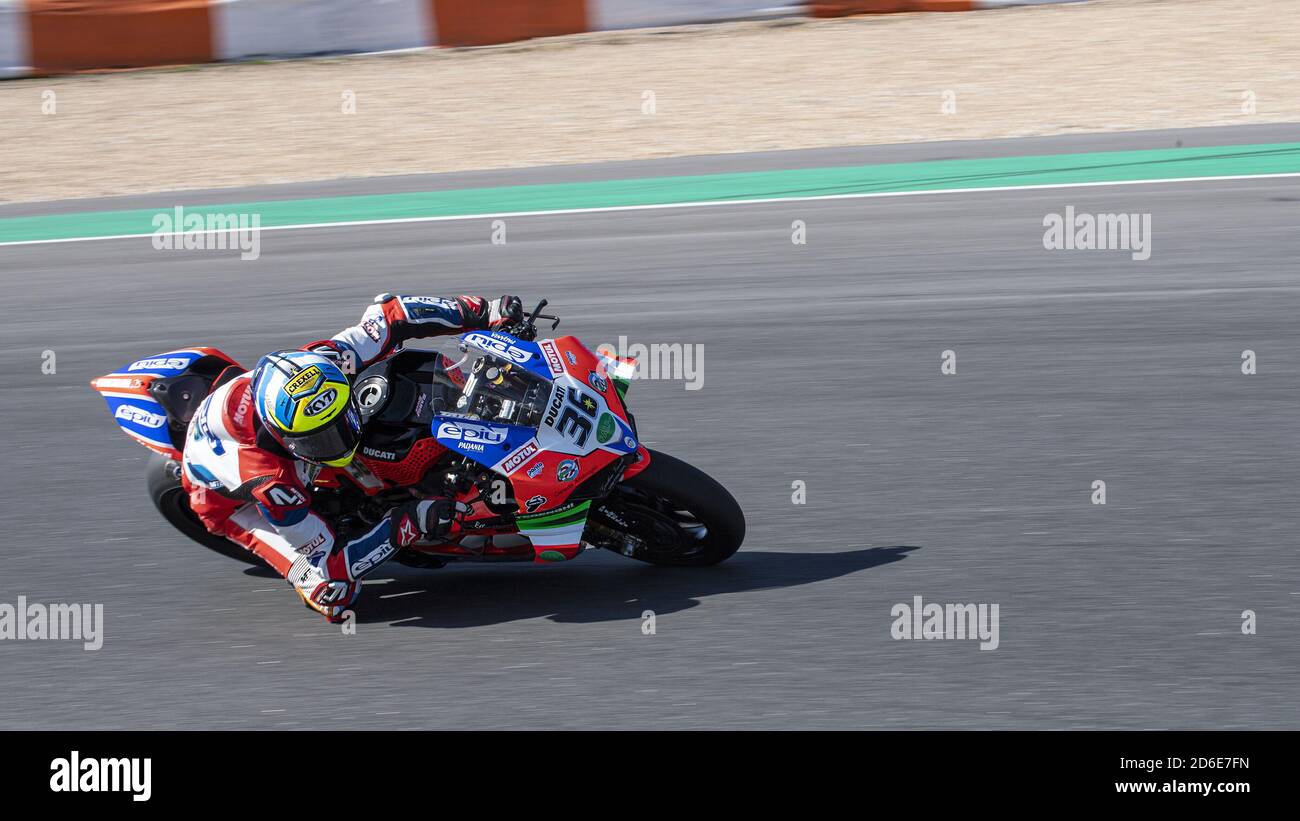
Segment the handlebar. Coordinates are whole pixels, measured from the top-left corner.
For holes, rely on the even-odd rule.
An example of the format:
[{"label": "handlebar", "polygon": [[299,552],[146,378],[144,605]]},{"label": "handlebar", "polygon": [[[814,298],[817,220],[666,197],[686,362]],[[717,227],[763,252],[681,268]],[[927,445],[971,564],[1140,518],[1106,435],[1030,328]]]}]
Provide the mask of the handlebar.
[{"label": "handlebar", "polygon": [[533,341],[537,336],[536,320],[552,320],[551,330],[557,328],[560,322],[560,317],[541,313],[542,309],[548,304],[548,300],[542,299],[532,311],[516,321],[503,324],[499,329],[503,331],[526,341]]}]

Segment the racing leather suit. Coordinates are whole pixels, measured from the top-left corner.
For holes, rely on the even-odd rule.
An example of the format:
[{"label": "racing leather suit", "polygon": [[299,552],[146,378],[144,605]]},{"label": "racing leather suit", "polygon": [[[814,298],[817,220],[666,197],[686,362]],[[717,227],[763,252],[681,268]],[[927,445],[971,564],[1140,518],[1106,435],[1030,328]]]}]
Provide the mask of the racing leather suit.
[{"label": "racing leather suit", "polygon": [[[431,501],[400,505],[365,534],[347,543],[339,542],[330,524],[310,508],[310,487],[319,469],[293,457],[271,438],[254,412],[250,372],[222,383],[199,407],[189,425],[182,463],[182,482],[195,513],[208,529],[246,547],[286,578],[308,605],[332,620],[339,620],[360,591],[360,579],[398,551],[433,528]],[[349,377],[391,353],[402,341],[488,327],[496,319],[492,304],[480,297],[462,296],[453,299],[382,294],[366,309],[359,323],[330,338],[303,347],[336,360]]]}]

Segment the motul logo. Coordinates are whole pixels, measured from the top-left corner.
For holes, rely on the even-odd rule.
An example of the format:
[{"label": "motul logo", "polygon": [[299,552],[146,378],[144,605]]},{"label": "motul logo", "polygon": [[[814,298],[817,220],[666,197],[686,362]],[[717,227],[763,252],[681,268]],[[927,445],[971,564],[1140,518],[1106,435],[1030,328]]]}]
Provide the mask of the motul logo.
[{"label": "motul logo", "polygon": [[251,386],[246,386],[240,396],[239,402],[235,411],[232,417],[234,423],[239,426],[243,425],[248,411],[251,405]]},{"label": "motul logo", "polygon": [[538,447],[534,442],[530,442],[505,460],[502,464],[502,470],[508,474],[519,467],[531,457],[538,452]]}]

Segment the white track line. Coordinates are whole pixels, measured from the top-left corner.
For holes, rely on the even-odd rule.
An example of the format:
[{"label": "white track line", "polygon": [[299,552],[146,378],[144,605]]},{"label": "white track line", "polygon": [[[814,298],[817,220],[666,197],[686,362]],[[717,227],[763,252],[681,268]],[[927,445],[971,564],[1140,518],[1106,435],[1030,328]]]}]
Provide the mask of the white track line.
[{"label": "white track line", "polygon": [[[1002,186],[780,197],[562,209],[536,210],[422,217],[311,223],[258,227],[259,232],[273,231],[491,219],[508,217],[547,216],[667,209],[712,207],[779,203],[976,193],[1041,190],[1173,183],[1276,179],[1300,177],[1300,172],[1194,177],[1010,186]],[[240,233],[241,229],[144,233],[0,242],[0,247],[67,243],[163,236],[191,236]],[[187,206],[193,208],[221,208],[223,204]],[[29,217],[0,217],[0,226],[7,219],[21,219]],[[449,189],[453,191],[474,189]]]}]

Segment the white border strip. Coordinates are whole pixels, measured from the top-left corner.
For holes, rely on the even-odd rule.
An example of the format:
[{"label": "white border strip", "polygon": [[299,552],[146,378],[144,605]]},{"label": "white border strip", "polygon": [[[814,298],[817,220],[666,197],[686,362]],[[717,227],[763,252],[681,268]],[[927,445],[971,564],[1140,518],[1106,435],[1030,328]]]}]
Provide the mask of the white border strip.
[{"label": "white border strip", "polygon": [[[984,187],[781,197],[581,208],[525,211],[313,223],[261,227],[255,230],[262,232],[272,231],[490,219],[507,217],[544,216],[668,209],[731,206],[793,202],[900,197],[910,196],[1039,190],[1172,183],[1275,179],[1300,177],[1300,172],[1194,177],[1116,181]],[[67,243],[163,236],[190,236],[237,233],[240,229],[214,229],[199,231],[157,232],[85,237],[0,242],[0,247]],[[207,207],[220,208],[223,204],[215,204]],[[0,217],[0,225],[6,218]]]}]

